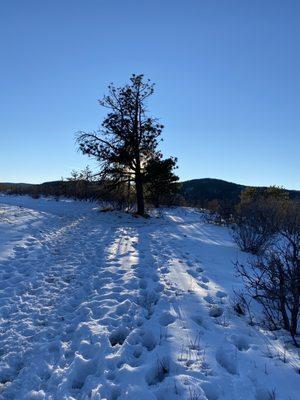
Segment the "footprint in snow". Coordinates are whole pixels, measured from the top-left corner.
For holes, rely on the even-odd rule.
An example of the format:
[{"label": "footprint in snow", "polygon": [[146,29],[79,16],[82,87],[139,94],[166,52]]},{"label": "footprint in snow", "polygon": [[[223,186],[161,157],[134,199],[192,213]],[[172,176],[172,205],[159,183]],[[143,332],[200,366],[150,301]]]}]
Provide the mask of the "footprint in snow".
[{"label": "footprint in snow", "polygon": [[160,270],[161,273],[164,274],[168,273],[170,271],[169,268],[165,267],[161,267]]},{"label": "footprint in snow", "polygon": [[154,334],[150,331],[144,331],[141,336],[141,340],[142,346],[144,346],[148,351],[152,351],[156,346],[157,345],[157,341],[155,338]]},{"label": "footprint in snow", "polygon": [[111,342],[111,346],[116,346],[117,344],[122,345],[127,337],[129,333],[128,329],[126,327],[122,326],[119,327],[110,333],[109,338],[110,344]]},{"label": "footprint in snow", "polygon": [[237,374],[238,370],[237,358],[236,353],[236,348],[233,344],[229,343],[225,343],[219,347],[216,352],[216,359],[219,364],[226,370],[231,374]]},{"label": "footprint in snow", "polygon": [[141,279],[139,283],[139,287],[142,289],[146,289],[148,285],[148,283],[145,279]]},{"label": "footprint in snow", "polygon": [[157,283],[157,284],[154,289],[155,291],[155,292],[159,293],[163,291],[164,289],[164,285],[160,283]]},{"label": "footprint in snow", "polygon": [[203,276],[200,278],[202,282],[207,283],[209,283],[209,279],[205,276]]},{"label": "footprint in snow", "polygon": [[141,345],[137,345],[137,347],[136,345],[133,351],[133,356],[136,358],[140,358],[143,352],[143,347]]},{"label": "footprint in snow", "polygon": [[197,272],[190,269],[189,268],[186,272],[190,275],[195,278],[199,278],[197,277],[199,276]]},{"label": "footprint in snow", "polygon": [[213,303],[215,302],[213,297],[210,295],[208,295],[204,297],[204,300],[209,303],[211,304],[215,304]]},{"label": "footprint in snow", "polygon": [[158,282],[159,281],[159,277],[155,274],[154,273],[151,277],[152,281],[154,282]]},{"label": "footprint in snow", "polygon": [[206,283],[200,283],[199,281],[198,285],[202,288],[206,290],[210,289],[209,288],[208,285],[204,284]]},{"label": "footprint in snow", "polygon": [[218,318],[218,317],[222,316],[224,311],[223,308],[220,307],[216,305],[213,305],[209,311],[209,315],[214,318]]},{"label": "footprint in snow", "polygon": [[176,317],[172,315],[172,314],[168,312],[164,312],[160,317],[159,319],[159,323],[163,326],[167,326],[173,323],[176,319]]},{"label": "footprint in snow", "polygon": [[232,343],[234,344],[239,351],[247,351],[250,347],[249,340],[246,336],[240,335],[232,335],[231,338]]}]

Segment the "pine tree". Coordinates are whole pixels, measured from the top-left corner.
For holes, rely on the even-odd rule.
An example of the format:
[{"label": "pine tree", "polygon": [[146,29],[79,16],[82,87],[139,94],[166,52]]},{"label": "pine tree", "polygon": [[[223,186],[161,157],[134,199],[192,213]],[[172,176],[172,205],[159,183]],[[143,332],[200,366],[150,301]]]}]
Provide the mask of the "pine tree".
[{"label": "pine tree", "polygon": [[109,111],[99,130],[91,133],[79,132],[77,139],[79,145],[79,149],[84,153],[95,158],[99,161],[101,168],[100,174],[102,179],[115,185],[127,183],[133,183],[135,188],[137,209],[138,215],[145,215],[144,196],[144,173],[145,167],[150,159],[157,157],[161,154],[157,151],[158,139],[162,131],[163,127],[156,119],[147,115],[146,102],[149,97],[154,93],[154,85],[149,80],[145,81],[143,75],[137,75],[133,74],[130,79],[130,83],[122,87],[116,87],[112,84],[109,85],[107,94],[99,101],[100,105],[108,109]]}]

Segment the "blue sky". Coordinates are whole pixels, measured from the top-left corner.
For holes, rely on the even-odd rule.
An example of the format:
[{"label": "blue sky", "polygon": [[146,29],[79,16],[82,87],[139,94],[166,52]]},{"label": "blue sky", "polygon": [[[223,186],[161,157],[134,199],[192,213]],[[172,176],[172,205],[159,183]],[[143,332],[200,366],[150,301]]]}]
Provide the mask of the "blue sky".
[{"label": "blue sky", "polygon": [[157,83],[156,92],[149,105],[153,115],[159,117],[165,126],[162,148],[166,156],[175,155],[179,160],[178,172],[181,179],[213,177],[251,185],[279,185],[300,190],[300,77],[300,2],[289,0],[160,0],[51,0],[2,0],[0,7],[1,82],[0,101],[0,181],[23,181],[36,183],[68,176],[71,170],[83,167],[91,161],[76,151],[74,135],[77,130],[92,130],[98,128],[104,115],[97,102],[111,81],[121,85],[126,82],[131,73],[143,73]]}]

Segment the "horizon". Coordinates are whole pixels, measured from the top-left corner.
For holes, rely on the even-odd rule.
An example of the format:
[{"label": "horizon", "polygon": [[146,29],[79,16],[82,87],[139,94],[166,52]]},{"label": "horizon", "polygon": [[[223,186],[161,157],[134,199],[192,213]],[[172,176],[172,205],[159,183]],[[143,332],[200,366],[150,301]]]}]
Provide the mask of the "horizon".
[{"label": "horizon", "polygon": [[[89,164],[93,169],[98,165],[78,152],[74,143],[74,134],[80,130],[92,131],[98,128],[106,112],[98,106],[97,99],[101,98],[110,82],[122,85],[128,81],[131,73],[143,73],[157,85],[149,105],[150,115],[157,116],[165,126],[161,148],[166,157],[172,155],[178,158],[178,174],[181,181],[199,179],[203,176],[249,186],[281,186],[290,190],[300,190],[299,174],[300,166],[299,68],[300,64],[299,27],[300,3],[295,0],[285,2],[268,0],[243,3],[237,0],[227,0],[221,4],[216,1],[167,1],[162,4],[157,0],[149,3],[130,0],[125,3],[115,0],[106,5],[93,0],[86,4],[82,0],[45,2],[31,0],[25,3],[14,0],[2,6],[0,30],[4,58],[1,65],[2,89],[0,96],[1,121],[0,182],[36,184],[68,177],[72,169],[81,169]],[[139,39],[133,40],[137,31]]]},{"label": "horizon", "polygon": [[[185,180],[179,180],[178,183],[182,183],[191,181],[200,180],[211,180],[222,181],[231,184],[238,185],[246,187],[256,187],[260,188],[267,187],[269,186],[251,185],[247,185],[243,183],[230,181],[227,181],[223,179],[219,178],[203,177],[205,178],[193,178]],[[10,185],[8,184],[21,185],[41,185],[47,183],[58,182],[62,180],[60,179],[57,180],[45,181],[39,183],[23,182],[7,182],[1,181],[0,184],[5,184]],[[286,187],[280,186],[280,188],[289,191],[300,191],[300,189],[293,189]],[[268,185],[271,186],[275,186],[273,185]]]}]

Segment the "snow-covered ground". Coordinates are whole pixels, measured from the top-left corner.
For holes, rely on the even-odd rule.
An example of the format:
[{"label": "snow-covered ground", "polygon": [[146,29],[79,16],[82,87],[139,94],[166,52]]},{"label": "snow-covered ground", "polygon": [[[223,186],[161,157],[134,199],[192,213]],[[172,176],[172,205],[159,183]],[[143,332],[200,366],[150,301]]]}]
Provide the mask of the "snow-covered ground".
[{"label": "snow-covered ground", "polygon": [[161,217],[146,220],[119,213],[100,213],[95,205],[87,203],[1,196],[0,204],[0,399],[18,399],[177,400],[300,400],[300,361],[295,349],[282,349],[282,344],[276,336],[248,325],[246,319],[235,314],[232,307],[232,291],[241,285],[234,275],[233,261],[247,257],[240,253],[234,244],[227,229],[206,224],[199,212],[182,208],[163,211]]}]

